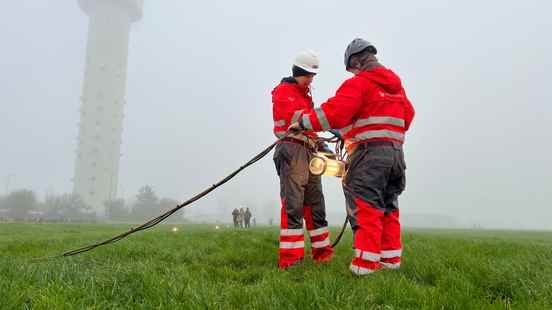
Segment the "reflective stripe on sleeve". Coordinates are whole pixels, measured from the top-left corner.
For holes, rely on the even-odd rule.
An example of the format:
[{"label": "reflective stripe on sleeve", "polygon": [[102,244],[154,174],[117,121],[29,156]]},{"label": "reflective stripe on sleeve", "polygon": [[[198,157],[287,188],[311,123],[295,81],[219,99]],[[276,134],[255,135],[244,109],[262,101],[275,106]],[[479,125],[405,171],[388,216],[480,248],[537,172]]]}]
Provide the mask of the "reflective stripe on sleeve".
[{"label": "reflective stripe on sleeve", "polygon": [[349,125],[349,126],[339,129],[338,131],[341,135],[342,136],[346,135],[348,132],[352,130],[353,126],[354,125]]},{"label": "reflective stripe on sleeve", "polygon": [[322,130],[326,130],[324,131],[331,129],[328,121],[326,116],[324,112],[321,108],[316,108],[315,111],[317,117],[321,126]]},{"label": "reflective stripe on sleeve", "polygon": [[304,110],[298,110],[297,112],[296,110],[291,119],[291,124],[292,124],[298,121],[303,111]]},{"label": "reflective stripe on sleeve", "polygon": [[274,121],[274,126],[279,127],[284,126],[286,125],[286,121],[284,120],[277,120],[279,121]]},{"label": "reflective stripe on sleeve", "polygon": [[305,129],[309,130],[313,130],[313,127],[310,120],[309,114],[304,114],[302,118],[302,124]]}]

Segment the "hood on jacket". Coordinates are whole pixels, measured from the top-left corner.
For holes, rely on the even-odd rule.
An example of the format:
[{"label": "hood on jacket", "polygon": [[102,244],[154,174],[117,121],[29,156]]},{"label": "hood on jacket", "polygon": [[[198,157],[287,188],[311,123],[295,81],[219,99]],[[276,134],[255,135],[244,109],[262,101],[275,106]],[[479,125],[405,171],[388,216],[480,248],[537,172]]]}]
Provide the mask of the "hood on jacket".
[{"label": "hood on jacket", "polygon": [[361,72],[357,75],[367,79],[371,81],[376,84],[382,88],[387,92],[391,94],[396,94],[402,91],[402,84],[400,78],[391,70],[384,67],[378,67],[371,70]]},{"label": "hood on jacket", "polygon": [[282,78],[281,82],[279,83],[285,83],[298,84],[298,83],[295,78],[290,76],[291,77],[286,77]]},{"label": "hood on jacket", "polygon": [[271,93],[274,94],[274,93],[277,88],[284,87],[290,87],[296,89],[301,93],[308,94],[309,92],[309,88],[303,87],[299,85],[295,78],[290,76],[291,77],[284,77],[277,86],[273,89]]}]

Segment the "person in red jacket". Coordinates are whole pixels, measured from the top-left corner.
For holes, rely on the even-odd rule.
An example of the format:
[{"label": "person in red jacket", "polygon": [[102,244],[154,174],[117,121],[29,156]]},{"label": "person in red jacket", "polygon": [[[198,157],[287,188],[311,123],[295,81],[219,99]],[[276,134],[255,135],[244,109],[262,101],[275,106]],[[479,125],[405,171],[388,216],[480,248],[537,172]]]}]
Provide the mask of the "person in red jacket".
[{"label": "person in red jacket", "polygon": [[331,260],[333,253],[330,243],[325,211],[325,205],[320,176],[315,176],[310,173],[308,168],[311,155],[317,145],[317,134],[309,131],[287,135],[287,128],[301,117],[303,113],[312,111],[313,104],[310,92],[310,85],[318,71],[319,61],[316,55],[309,50],[301,53],[296,57],[292,70],[293,76],[284,78],[272,91],[274,133],[277,138],[282,139],[275,148],[274,159],[276,169],[280,179],[281,217],[281,223],[279,253],[279,268],[284,269],[301,261],[304,257],[304,242],[303,219],[310,236],[313,261],[318,262],[325,262]]},{"label": "person in red jacket", "polygon": [[304,113],[297,123],[290,126],[290,130],[304,129],[309,132],[337,129],[344,140],[349,156],[348,171],[343,182],[348,214],[354,235],[353,247],[355,252],[350,268],[355,275],[365,275],[382,268],[396,269],[400,267],[402,251],[400,229],[398,198],[405,188],[405,165],[403,147],[406,132],[409,128],[414,116],[414,109],[405,92],[400,79],[394,72],[380,64],[376,57],[377,51],[374,45],[362,39],[355,39],[348,46],[345,53],[345,69],[355,75],[340,86],[335,95],[312,112]]}]

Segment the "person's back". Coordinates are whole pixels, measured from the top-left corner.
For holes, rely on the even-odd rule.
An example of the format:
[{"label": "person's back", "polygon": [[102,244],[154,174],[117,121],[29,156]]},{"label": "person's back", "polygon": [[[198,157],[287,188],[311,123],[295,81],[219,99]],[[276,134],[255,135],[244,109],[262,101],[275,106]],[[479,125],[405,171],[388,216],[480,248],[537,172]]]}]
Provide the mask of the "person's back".
[{"label": "person's back", "polygon": [[344,60],[346,70],[355,74],[341,85],[334,97],[330,98],[312,113],[304,116],[292,127],[312,131],[320,131],[340,128],[340,133],[345,141],[348,153],[349,168],[343,184],[349,218],[354,236],[353,241],[354,255],[349,269],[356,275],[367,275],[381,268],[396,269],[400,267],[402,252],[398,199],[406,186],[403,146],[406,132],[409,128],[414,116],[414,109],[405,92],[400,79],[396,74],[379,63],[376,57],[377,51],[374,45],[365,40],[358,38],[350,43],[346,50]]},{"label": "person's back", "polygon": [[243,208],[240,208],[239,213],[239,224],[241,228],[244,228],[244,212]]},{"label": "person's back", "polygon": [[245,226],[247,228],[251,227],[250,226],[250,222],[252,214],[251,213],[249,209],[247,208],[244,214]]},{"label": "person's back", "polygon": [[232,213],[233,219],[234,227],[237,228],[239,224],[239,212],[237,208],[235,208]]}]

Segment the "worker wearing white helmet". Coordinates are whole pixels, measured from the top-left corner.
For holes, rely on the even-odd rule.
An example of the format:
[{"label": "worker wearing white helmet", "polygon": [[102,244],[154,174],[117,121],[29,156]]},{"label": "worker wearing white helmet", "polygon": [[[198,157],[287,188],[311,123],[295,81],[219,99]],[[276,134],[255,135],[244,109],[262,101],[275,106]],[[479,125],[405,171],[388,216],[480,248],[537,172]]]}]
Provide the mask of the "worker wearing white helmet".
[{"label": "worker wearing white helmet", "polygon": [[325,210],[325,205],[320,176],[312,175],[308,169],[310,157],[316,146],[318,135],[313,132],[306,131],[286,137],[287,128],[299,119],[302,115],[313,111],[313,102],[310,93],[310,86],[315,76],[319,71],[319,59],[313,51],[302,51],[295,57],[292,68],[292,76],[283,78],[280,83],[272,92],[274,131],[276,137],[282,139],[276,147],[274,155],[274,160],[280,180],[281,220],[279,255],[279,268],[284,269],[303,260],[304,256],[304,241],[303,220],[310,235],[312,257],[315,262],[328,262],[334,254],[330,245]]},{"label": "worker wearing white helmet", "polygon": [[[317,74],[319,70],[319,66],[320,64],[318,56],[312,51],[308,50],[299,53],[295,58],[294,62],[294,66],[299,68],[309,73],[313,74]],[[291,70],[295,69],[297,68],[291,68],[293,69]]]}]

